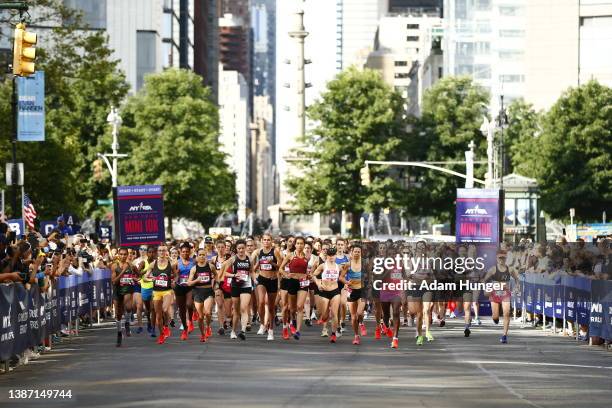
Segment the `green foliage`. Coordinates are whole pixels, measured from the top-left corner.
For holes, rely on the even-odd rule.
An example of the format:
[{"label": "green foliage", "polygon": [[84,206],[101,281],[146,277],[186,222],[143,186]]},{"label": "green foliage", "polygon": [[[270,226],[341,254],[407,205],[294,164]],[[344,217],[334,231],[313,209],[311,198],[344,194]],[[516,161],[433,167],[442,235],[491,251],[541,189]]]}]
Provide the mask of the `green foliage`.
[{"label": "green foliage", "polygon": [[209,89],[203,86],[201,77],[190,71],[171,69],[158,74],[151,74],[146,77],[143,89],[129,99],[121,114],[123,119],[122,140],[128,140],[130,155],[120,173],[120,184],[164,184],[164,212],[169,218],[185,217],[199,221],[208,226],[217,214],[235,208],[236,199],[235,186],[235,175],[228,169],[218,141],[219,124],[218,109],[211,100]]},{"label": "green foliage", "polygon": [[[369,187],[362,186],[360,180],[360,170],[364,165],[365,160],[392,160],[402,157],[406,139],[405,122],[402,117],[403,111],[403,101],[401,95],[385,84],[377,72],[370,70],[359,71],[350,67],[330,81],[320,99],[308,109],[308,117],[319,125],[300,142],[309,147],[299,152],[303,160],[296,163],[300,173],[288,179],[288,188],[295,197],[295,205],[302,211],[310,212],[317,211],[326,212],[345,210],[353,214],[354,218],[364,211],[395,205],[399,191],[397,183],[385,173],[386,169],[379,166],[370,166],[372,182]],[[353,234],[358,233],[359,223],[353,221]],[[310,173],[314,167],[316,174]]]},{"label": "green foliage", "polygon": [[516,99],[508,107],[507,111],[508,119],[508,125],[504,132],[504,141],[506,161],[506,167],[505,174],[516,173],[526,176],[531,175],[530,165],[538,160],[539,152],[533,147],[536,141],[536,137],[540,132],[541,114],[535,112],[532,105],[521,99]]},{"label": "green foliage", "polygon": [[552,217],[567,218],[569,208],[575,208],[578,219],[585,221],[599,220],[603,211],[612,209],[612,165],[612,89],[602,85],[595,81],[591,81],[586,84],[567,90],[543,117],[541,134],[531,142],[530,149],[534,153],[518,169],[528,176],[535,177],[540,185],[543,207]]}]

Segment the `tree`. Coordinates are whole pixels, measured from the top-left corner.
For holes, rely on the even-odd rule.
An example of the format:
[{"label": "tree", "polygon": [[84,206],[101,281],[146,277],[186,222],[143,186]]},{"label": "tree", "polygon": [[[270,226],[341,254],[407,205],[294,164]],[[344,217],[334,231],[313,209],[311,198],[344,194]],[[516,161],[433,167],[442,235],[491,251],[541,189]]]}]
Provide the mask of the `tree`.
[{"label": "tree", "polygon": [[146,75],[143,89],[129,99],[123,111],[122,139],[127,140],[129,144],[130,156],[120,178],[130,184],[160,184],[164,186],[164,211],[170,222],[170,234],[172,234],[172,218],[185,217],[209,225],[219,213],[234,209],[236,205],[235,176],[228,168],[218,141],[219,126],[218,109],[210,98],[210,90],[202,85],[202,78],[191,71],[171,69],[161,73]]},{"label": "tree", "polygon": [[524,169],[525,165],[538,160],[538,151],[533,147],[537,136],[540,132],[541,120],[541,115],[534,110],[532,105],[526,102],[522,99],[518,99],[511,102],[508,108],[508,125],[504,132],[504,145],[506,160],[506,170],[504,174],[515,172],[524,175],[525,171],[530,172]]},{"label": "tree", "polygon": [[[470,77],[445,77],[426,91],[423,98],[422,117],[415,121],[413,132],[420,145],[420,159],[427,161],[465,161],[464,153],[467,149],[470,141],[474,141],[477,160],[486,157],[486,139],[479,130],[486,112],[489,96],[486,90],[473,82]],[[420,202],[421,215],[433,215],[442,220],[452,220],[454,216],[454,204],[456,197],[456,188],[464,187],[465,179],[430,170],[421,172],[421,181],[422,187],[414,197]],[[444,167],[465,174],[465,165],[457,164]],[[475,165],[474,176],[483,179],[486,169]]]},{"label": "tree", "polygon": [[[36,68],[45,72],[46,138],[45,142],[18,143],[18,161],[24,162],[26,191],[31,197],[41,218],[54,216],[64,211],[68,211],[83,215],[91,213],[95,199],[108,196],[110,192],[110,177],[99,183],[93,183],[91,166],[102,138],[108,131],[106,119],[110,104],[118,104],[127,95],[128,86],[123,75],[118,69],[118,61],[112,59],[105,34],[80,30],[83,25],[79,13],[64,6],[61,0],[36,0],[29,3],[37,19],[31,22],[54,27],[39,33]],[[9,162],[12,125],[11,94],[12,82],[7,77],[0,85],[0,160]]]},{"label": "tree", "polygon": [[591,81],[579,87],[568,89],[543,117],[541,134],[533,140],[530,148],[537,155],[528,155],[517,168],[528,176],[535,177],[539,183],[543,208],[553,217],[567,218],[569,208],[575,208],[578,216],[585,221],[599,220],[603,211],[612,208],[612,168],[610,164],[612,160],[612,88],[604,86],[595,81]]},{"label": "tree", "polygon": [[[359,235],[359,219],[362,211],[389,206],[397,201],[398,185],[392,178],[385,174],[385,168],[378,166],[369,168],[373,179],[369,188],[361,185],[360,170],[365,164],[365,160],[390,160],[401,158],[406,137],[403,115],[404,107],[401,95],[385,84],[377,72],[370,70],[361,71],[350,67],[327,84],[327,89],[318,101],[308,108],[308,117],[317,123],[316,128],[305,136],[301,143],[310,148],[301,150],[302,161],[297,162],[299,174],[289,178],[287,184],[295,199],[294,203],[300,211],[311,212],[317,211],[324,212],[344,210],[352,214],[352,235]],[[316,175],[310,172],[316,167]]]}]

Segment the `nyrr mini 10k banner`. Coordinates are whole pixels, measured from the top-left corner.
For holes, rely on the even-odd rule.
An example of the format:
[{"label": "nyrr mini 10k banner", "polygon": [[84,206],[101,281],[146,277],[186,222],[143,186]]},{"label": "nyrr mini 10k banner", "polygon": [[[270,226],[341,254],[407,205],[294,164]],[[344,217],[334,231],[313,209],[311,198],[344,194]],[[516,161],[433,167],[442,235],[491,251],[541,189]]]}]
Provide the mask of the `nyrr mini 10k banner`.
[{"label": "nyrr mini 10k banner", "polygon": [[500,239],[500,204],[502,202],[500,189],[457,189],[456,214],[456,242],[461,243],[499,243]]},{"label": "nyrr mini 10k banner", "polygon": [[165,236],[163,202],[163,194],[161,185],[145,185],[141,186],[120,186],[116,188],[115,195],[115,216],[118,234],[117,237],[121,246],[155,245],[164,242]]},{"label": "nyrr mini 10k banner", "polygon": [[18,101],[18,127],[17,137],[18,141],[45,141],[45,85],[44,72],[40,71],[29,77],[17,77]]}]

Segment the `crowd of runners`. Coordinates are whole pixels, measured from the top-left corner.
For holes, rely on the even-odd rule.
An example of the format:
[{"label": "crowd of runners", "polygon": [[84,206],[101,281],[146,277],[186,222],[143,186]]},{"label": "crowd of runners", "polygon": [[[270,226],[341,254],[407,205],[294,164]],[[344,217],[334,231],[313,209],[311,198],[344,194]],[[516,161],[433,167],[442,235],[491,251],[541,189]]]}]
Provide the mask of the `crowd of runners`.
[{"label": "crowd of runners", "polygon": [[[320,336],[335,344],[342,335],[352,337],[352,344],[359,345],[367,332],[363,319],[369,311],[376,323],[373,335],[376,340],[387,338],[392,348],[399,348],[400,326],[414,327],[417,346],[433,341],[432,326],[436,322],[443,328],[447,314],[453,315],[456,308],[462,308],[465,320],[464,335],[469,338],[472,324],[481,324],[478,314],[479,290],[429,290],[420,288],[420,282],[492,281],[501,283],[503,289],[489,292],[494,322],[498,324],[501,310],[503,317],[503,333],[499,341],[506,344],[510,317],[510,279],[519,277],[506,263],[506,251],[497,251],[497,264],[483,273],[472,269],[458,274],[425,266],[413,270],[395,265],[373,274],[372,264],[375,257],[392,258],[398,255],[427,254],[441,256],[462,257],[473,255],[475,247],[452,244],[428,244],[423,241],[415,243],[350,241],[340,238],[334,240],[299,236],[275,237],[265,234],[257,238],[235,239],[228,237],[206,238],[135,248],[121,248],[112,251],[110,264],[117,333],[117,348],[122,345],[123,337],[144,333],[146,324],[146,332],[161,345],[174,333],[185,341],[196,332],[200,342],[208,342],[213,336],[245,340],[249,331],[272,341],[279,335],[285,340],[299,341],[306,327],[320,327]],[[387,283],[414,282],[414,286],[407,290],[384,290],[376,281]]]}]

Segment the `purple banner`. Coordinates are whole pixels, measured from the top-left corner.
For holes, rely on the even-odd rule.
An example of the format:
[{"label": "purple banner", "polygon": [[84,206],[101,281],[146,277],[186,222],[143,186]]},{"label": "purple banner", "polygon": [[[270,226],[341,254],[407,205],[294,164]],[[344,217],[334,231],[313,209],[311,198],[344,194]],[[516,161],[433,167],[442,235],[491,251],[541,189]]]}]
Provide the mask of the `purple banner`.
[{"label": "purple banner", "polygon": [[165,240],[163,201],[163,193],[161,185],[146,185],[142,186],[117,186],[115,207],[117,212],[118,239],[121,246],[134,246],[148,244],[159,244]]},{"label": "purple banner", "polygon": [[498,244],[500,237],[499,231],[500,225],[500,191],[497,189],[457,189],[456,216],[456,242],[461,243],[487,243]]}]

